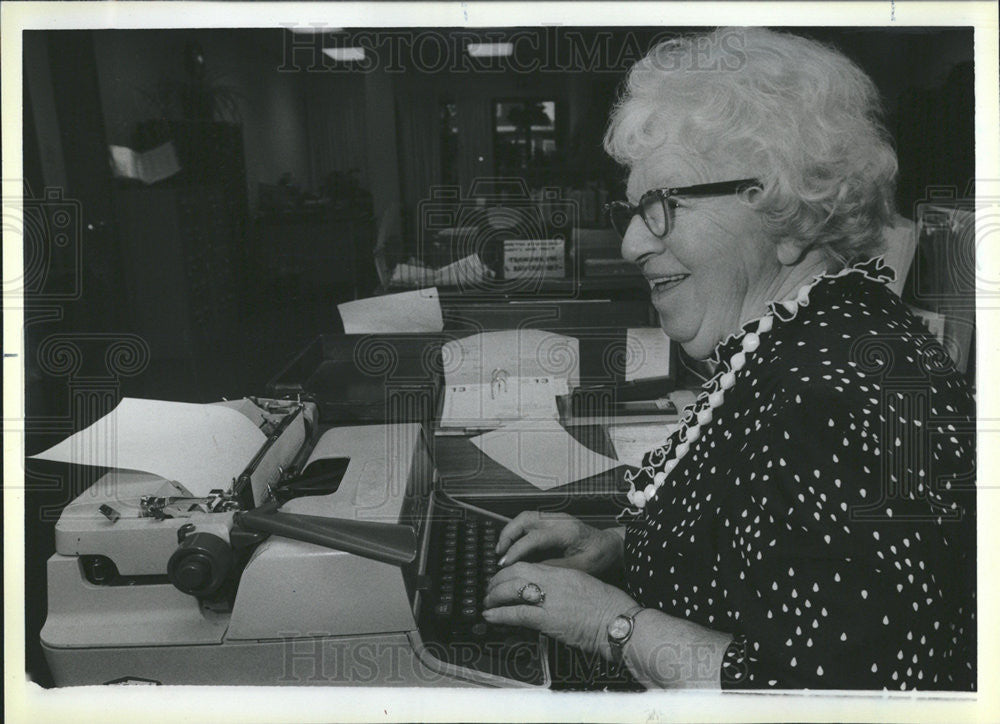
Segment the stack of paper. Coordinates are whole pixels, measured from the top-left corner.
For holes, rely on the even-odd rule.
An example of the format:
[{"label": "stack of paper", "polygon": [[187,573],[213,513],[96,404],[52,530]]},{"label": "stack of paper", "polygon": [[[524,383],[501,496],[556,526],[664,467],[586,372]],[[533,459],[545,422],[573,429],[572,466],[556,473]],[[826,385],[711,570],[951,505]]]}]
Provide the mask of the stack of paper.
[{"label": "stack of paper", "polygon": [[579,386],[579,342],[577,338],[542,330],[530,329],[516,329],[481,333],[448,342],[442,349],[443,362],[447,384],[469,384],[490,383],[496,374],[512,377],[545,377],[565,379],[570,388]]},{"label": "stack of paper", "polygon": [[568,390],[565,379],[517,377],[495,381],[491,383],[447,386],[445,392],[445,400],[440,423],[443,428],[459,427],[466,428],[497,427],[505,422],[520,420],[558,419],[559,413],[555,397],[567,394]]},{"label": "stack of paper", "polygon": [[442,358],[445,374],[445,395],[440,427],[494,427],[505,421],[524,419],[559,419],[556,397],[567,394],[570,388],[579,384],[579,341],[575,338],[539,330],[520,329],[483,333],[448,342],[442,347]]},{"label": "stack of paper", "polygon": [[415,264],[405,263],[400,263],[393,269],[390,284],[396,286],[432,285],[437,286],[457,286],[476,283],[493,277],[493,272],[483,264],[478,254],[472,254],[443,267],[435,269]]},{"label": "stack of paper", "polygon": [[435,271],[435,284],[439,286],[456,286],[478,282],[493,277],[492,271],[484,265],[477,254],[472,254]]},{"label": "stack of paper", "polygon": [[414,264],[404,263],[400,263],[393,270],[390,281],[390,285],[399,287],[400,286],[410,287],[417,286],[432,286],[436,284],[435,275],[435,271],[427,267]]}]

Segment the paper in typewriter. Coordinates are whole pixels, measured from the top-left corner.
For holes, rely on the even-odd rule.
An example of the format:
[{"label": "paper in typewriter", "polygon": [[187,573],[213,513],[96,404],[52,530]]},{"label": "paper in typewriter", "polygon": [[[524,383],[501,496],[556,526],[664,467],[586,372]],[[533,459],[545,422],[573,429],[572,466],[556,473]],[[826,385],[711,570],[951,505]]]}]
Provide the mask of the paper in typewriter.
[{"label": "paper in typewriter", "polygon": [[133,470],[150,473],[179,483],[194,496],[205,497],[215,488],[228,489],[265,442],[265,435],[245,413],[226,405],[185,403],[143,399],[124,398],[113,411],[93,424],[33,458],[74,464]]},{"label": "paper in typewriter", "polygon": [[442,360],[445,376],[445,395],[440,427],[498,426],[504,422],[525,419],[558,419],[557,396],[567,394],[570,388],[579,384],[579,341],[575,338],[535,329],[519,329],[483,333],[448,342],[442,347]]},{"label": "paper in typewriter", "polygon": [[618,466],[619,462],[585,447],[574,438],[555,420],[534,421],[522,420],[470,439],[473,444],[498,463],[541,490],[546,490],[600,474]]}]

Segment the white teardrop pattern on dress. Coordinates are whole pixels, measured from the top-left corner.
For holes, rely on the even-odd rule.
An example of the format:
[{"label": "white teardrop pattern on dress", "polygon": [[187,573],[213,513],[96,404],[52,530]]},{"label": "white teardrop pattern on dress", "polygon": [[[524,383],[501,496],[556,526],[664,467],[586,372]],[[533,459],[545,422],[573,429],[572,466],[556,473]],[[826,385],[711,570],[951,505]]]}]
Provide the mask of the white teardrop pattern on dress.
[{"label": "white teardrop pattern on dress", "polygon": [[639,510],[643,509],[647,501],[655,497],[658,490],[666,482],[667,476],[688,453],[692,443],[696,442],[713,419],[713,411],[723,404],[725,391],[735,386],[736,378],[735,374],[745,367],[748,355],[756,351],[760,345],[760,335],[772,330],[773,317],[768,314],[758,319],[757,332],[746,332],[741,341],[742,350],[733,354],[729,361],[728,369],[715,375],[705,386],[709,394],[700,398],[700,406],[692,410],[693,414],[686,416],[686,426],[680,431],[679,443],[673,450],[674,456],[665,462],[665,470],[653,474],[653,482],[647,484],[643,490],[636,490],[634,478],[630,471],[626,473],[625,479],[631,486],[626,496],[629,502]]},{"label": "white teardrop pattern on dress", "polygon": [[[714,412],[724,403],[724,394],[735,386],[737,374],[747,365],[747,355],[752,354],[760,347],[761,335],[771,331],[776,317],[781,324],[791,322],[797,316],[799,308],[808,306],[810,291],[823,280],[832,280],[858,273],[870,280],[884,284],[896,278],[893,270],[884,264],[882,257],[877,257],[833,273],[816,276],[813,281],[799,289],[794,298],[769,302],[767,312],[758,319],[744,324],[740,332],[734,333],[717,344],[711,359],[721,367],[718,373],[705,383],[697,402],[685,409],[682,418],[684,426],[678,435],[679,444],[671,450],[672,440],[659,450],[665,456],[673,452],[673,457],[663,462],[663,470],[654,472],[652,467],[640,469],[638,473],[627,471],[623,479],[631,486],[625,497],[636,510],[624,509],[623,514],[630,516],[639,516],[647,503],[667,481],[668,476],[688,453],[705,428],[711,423]],[[738,339],[742,349],[733,354],[726,363],[719,359],[719,351]],[[653,480],[641,490],[636,489],[635,480],[644,473]],[[756,323],[756,331],[748,331]]]}]

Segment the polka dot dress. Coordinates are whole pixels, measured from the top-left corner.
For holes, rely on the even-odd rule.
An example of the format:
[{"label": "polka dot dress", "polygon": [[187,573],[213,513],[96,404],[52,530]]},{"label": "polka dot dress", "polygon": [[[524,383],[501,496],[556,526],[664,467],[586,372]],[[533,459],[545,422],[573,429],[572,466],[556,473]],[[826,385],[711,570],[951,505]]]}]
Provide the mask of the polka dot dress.
[{"label": "polka dot dress", "polygon": [[716,347],[718,371],[683,417],[684,424],[628,475],[630,508],[624,511],[626,576],[630,593],[644,605],[735,636],[720,673],[724,688],[975,689],[975,417],[973,397],[943,350],[885,285],[893,273],[877,258],[819,278],[790,301],[770,304],[768,313]]}]

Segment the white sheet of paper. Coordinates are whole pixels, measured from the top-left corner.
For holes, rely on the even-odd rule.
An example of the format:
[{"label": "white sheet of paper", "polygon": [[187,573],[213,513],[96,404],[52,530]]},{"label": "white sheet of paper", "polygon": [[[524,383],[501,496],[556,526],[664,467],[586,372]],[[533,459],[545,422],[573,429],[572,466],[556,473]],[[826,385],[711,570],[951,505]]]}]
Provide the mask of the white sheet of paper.
[{"label": "white sheet of paper", "polygon": [[651,327],[649,328],[631,328],[627,329],[625,381],[629,381],[670,376],[670,340],[660,328]]},{"label": "white sheet of paper", "polygon": [[643,456],[649,451],[664,444],[669,436],[678,427],[680,423],[672,424],[656,423],[658,424],[642,424],[614,425],[608,426],[608,432],[615,449],[619,462],[636,467],[640,467]]},{"label": "white sheet of paper", "polygon": [[433,287],[417,290],[362,299],[340,304],[338,308],[347,334],[426,332],[440,332],[443,328],[443,318],[437,289]]},{"label": "white sheet of paper", "polygon": [[498,429],[470,439],[473,444],[498,463],[541,490],[546,490],[599,474],[618,466],[617,461],[595,452],[577,442],[556,420],[531,420],[507,424]]},{"label": "white sheet of paper", "polygon": [[34,457],[40,459],[84,465],[136,470],[179,482],[195,496],[204,497],[215,488],[230,489],[234,478],[241,473],[265,441],[265,435],[241,411],[223,405],[183,403],[144,399],[124,398],[114,410],[90,426]]},{"label": "white sheet of paper", "polygon": [[558,419],[559,415],[556,396],[568,394],[568,387],[564,378],[516,378],[485,384],[451,385],[445,387],[445,397],[440,423],[441,427],[478,427],[497,426],[507,421],[521,420]]},{"label": "white sheet of paper", "polygon": [[148,185],[169,177],[179,172],[181,168],[176,154],[176,150],[172,142],[168,142],[153,149],[140,153],[123,146],[109,145],[109,151],[113,175],[126,178],[139,179]]},{"label": "white sheet of paper", "polygon": [[579,385],[579,342],[577,338],[536,329],[517,329],[481,333],[448,342],[443,347],[442,352],[446,385],[489,384],[496,370],[504,371],[508,378],[544,377],[565,379],[571,389]]}]

